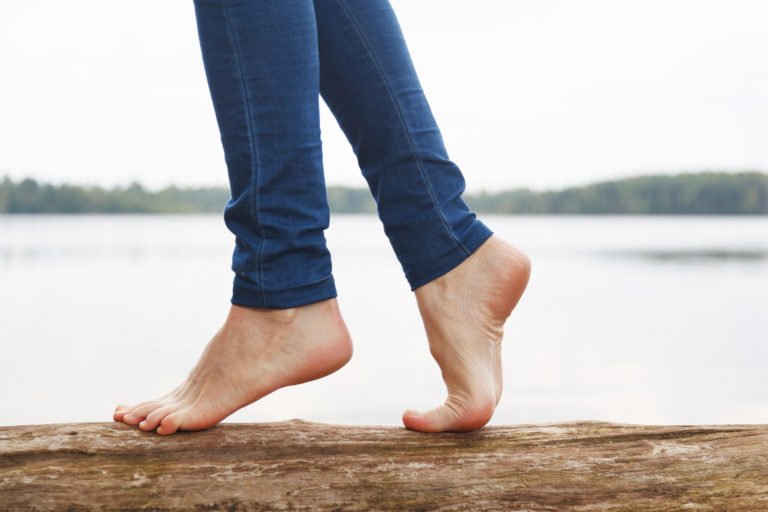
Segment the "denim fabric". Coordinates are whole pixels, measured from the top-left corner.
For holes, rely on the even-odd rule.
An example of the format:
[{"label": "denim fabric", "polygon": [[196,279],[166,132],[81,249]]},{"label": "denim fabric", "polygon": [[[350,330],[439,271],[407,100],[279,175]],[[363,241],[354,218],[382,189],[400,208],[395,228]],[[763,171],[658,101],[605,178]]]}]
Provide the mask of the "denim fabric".
[{"label": "denim fabric", "polygon": [[323,172],[319,117],[319,96],[326,102],[353,148],[377,206],[377,213],[412,290],[448,272],[467,258],[493,233],[462,201],[465,183],[460,169],[449,159],[439,130],[417,76],[397,18],[388,0],[193,0],[204,65],[222,141],[232,197],[225,207],[224,220],[236,238],[232,267],[235,273],[232,303],[252,307],[283,308],[307,304],[336,296],[331,260],[323,232],[329,226],[329,212]]}]

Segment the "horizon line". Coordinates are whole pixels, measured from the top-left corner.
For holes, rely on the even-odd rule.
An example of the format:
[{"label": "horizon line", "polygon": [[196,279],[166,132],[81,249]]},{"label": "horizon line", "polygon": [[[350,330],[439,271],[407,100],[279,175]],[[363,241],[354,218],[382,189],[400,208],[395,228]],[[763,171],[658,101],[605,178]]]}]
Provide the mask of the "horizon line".
[{"label": "horizon line", "polygon": [[[661,171],[638,172],[604,179],[595,179],[575,184],[570,184],[546,187],[534,187],[522,185],[515,185],[507,187],[490,189],[485,187],[476,188],[472,187],[467,187],[463,194],[476,194],[505,192],[519,190],[526,190],[538,193],[562,191],[567,189],[588,187],[598,184],[625,181],[639,178],[656,177],[674,177],[690,175],[756,174],[768,177],[768,171],[760,169],[745,169],[736,170],[722,169],[689,170],[669,171],[665,172]],[[99,188],[105,190],[114,190],[125,189],[138,184],[146,192],[154,193],[173,188],[184,190],[207,189],[229,189],[229,183],[223,182],[204,184],[186,184],[170,183],[160,186],[149,186],[135,179],[119,184],[111,185],[70,181],[52,181],[28,175],[16,178],[12,177],[8,170],[4,170],[0,175],[0,182],[8,179],[16,183],[29,179],[33,180],[42,185],[63,186],[69,186],[88,189]],[[369,188],[364,180],[360,186],[340,183],[325,183],[325,189],[340,188],[358,190],[365,190]]]}]

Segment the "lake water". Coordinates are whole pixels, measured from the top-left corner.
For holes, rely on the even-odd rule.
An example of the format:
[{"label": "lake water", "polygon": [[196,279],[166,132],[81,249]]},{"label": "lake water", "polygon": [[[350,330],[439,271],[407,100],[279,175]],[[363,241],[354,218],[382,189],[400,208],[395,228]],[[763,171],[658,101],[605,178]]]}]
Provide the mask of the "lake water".
[{"label": "lake water", "polygon": [[[768,218],[686,217],[513,217],[489,215],[482,218],[500,235],[528,252],[534,264],[529,288],[507,324],[504,346],[505,391],[492,424],[595,420],[650,424],[768,423]],[[183,379],[227,312],[231,286],[230,257],[233,240],[219,216],[0,216],[0,425],[110,420],[115,403],[135,403],[165,394]],[[430,356],[413,297],[376,217],[365,215],[334,215],[327,236],[332,255],[340,306],[356,344],[351,364],[327,379],[279,391],[229,417],[226,422],[258,422],[296,418],[335,423],[398,425],[404,408],[428,408],[440,404],[445,396],[438,369]]]}]

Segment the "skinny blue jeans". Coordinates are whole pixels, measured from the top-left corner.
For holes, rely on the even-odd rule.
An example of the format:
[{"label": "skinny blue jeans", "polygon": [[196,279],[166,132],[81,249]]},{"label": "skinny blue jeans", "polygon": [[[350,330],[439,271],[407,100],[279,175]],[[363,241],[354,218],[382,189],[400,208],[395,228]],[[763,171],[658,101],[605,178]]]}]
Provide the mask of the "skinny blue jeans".
[{"label": "skinny blue jeans", "polygon": [[460,168],[449,159],[442,137],[416,73],[403,34],[389,0],[194,0],[197,28],[207,80],[222,141],[232,197],[223,209],[226,226],[236,237],[231,269],[235,272],[232,304],[264,308],[288,308],[337,297],[331,259],[324,234],[330,215],[324,180],[318,99],[322,97],[348,139],[377,205],[377,213],[412,291],[446,273],[470,256],[493,233],[461,199],[466,184]]}]

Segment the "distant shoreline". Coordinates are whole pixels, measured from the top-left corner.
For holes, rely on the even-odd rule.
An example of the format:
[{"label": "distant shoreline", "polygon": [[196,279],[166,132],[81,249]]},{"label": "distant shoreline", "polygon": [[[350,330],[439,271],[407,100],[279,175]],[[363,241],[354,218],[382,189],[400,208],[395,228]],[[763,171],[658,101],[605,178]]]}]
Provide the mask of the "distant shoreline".
[{"label": "distant shoreline", "polygon": [[[656,174],[606,181],[554,190],[538,191],[522,188],[490,193],[466,193],[462,196],[471,209],[479,213],[527,215],[582,215],[595,216],[660,215],[681,216],[688,215],[759,216],[768,215],[768,174],[760,172],[701,172],[677,174]],[[152,192],[136,182],[125,187],[106,188],[71,185],[51,185],[29,178],[18,181],[5,177],[0,183],[0,214],[221,214],[230,196],[229,189],[222,187],[185,188],[173,186]],[[376,214],[376,206],[368,189],[338,186],[329,186],[327,192],[331,212],[336,214],[355,213]]]}]

